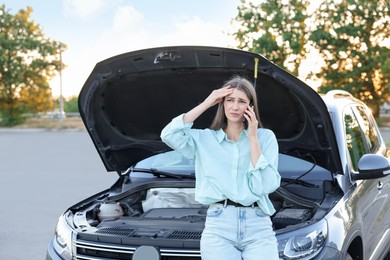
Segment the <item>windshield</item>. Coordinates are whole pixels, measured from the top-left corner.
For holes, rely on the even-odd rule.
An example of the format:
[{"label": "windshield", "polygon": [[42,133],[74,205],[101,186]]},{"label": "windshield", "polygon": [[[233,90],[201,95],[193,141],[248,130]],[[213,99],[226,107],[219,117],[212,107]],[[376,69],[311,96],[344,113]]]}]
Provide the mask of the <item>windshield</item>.
[{"label": "windshield", "polygon": [[[332,180],[332,176],[329,171],[319,166],[305,160],[295,157],[283,154],[279,154],[279,164],[278,168],[279,172],[283,178],[292,179],[298,179],[308,181],[317,181]],[[180,153],[176,151],[169,151],[164,153],[158,154],[145,159],[137,163],[133,168],[146,169],[153,169],[154,171],[158,171],[176,174],[183,176],[184,175],[193,175],[195,171],[194,161],[186,158]],[[135,172],[131,174],[134,177],[153,177],[153,175],[140,172]]]},{"label": "windshield", "polygon": [[[176,151],[170,151],[164,153],[158,154],[145,159],[137,163],[133,168],[148,169],[152,169],[160,171],[165,172],[181,175],[194,175],[195,170],[195,166],[194,161],[186,158],[180,153]],[[135,172],[131,174],[134,177],[153,177],[152,175],[146,176],[147,174],[140,172]]]}]

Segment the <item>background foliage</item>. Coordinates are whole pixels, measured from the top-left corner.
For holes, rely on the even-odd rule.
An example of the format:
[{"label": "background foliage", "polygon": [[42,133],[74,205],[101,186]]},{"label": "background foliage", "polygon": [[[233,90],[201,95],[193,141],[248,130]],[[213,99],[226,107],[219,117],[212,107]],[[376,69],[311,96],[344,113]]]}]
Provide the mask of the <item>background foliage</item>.
[{"label": "background foliage", "polygon": [[288,70],[298,77],[298,70],[302,62],[306,57],[307,53],[306,44],[308,40],[308,28],[304,22],[309,18],[307,10],[310,1],[294,0],[289,1],[277,0],[265,1],[258,5],[256,5],[250,1],[241,0],[241,4],[238,8],[239,13],[235,19],[241,26],[234,34],[239,42],[239,48],[261,54],[281,67]]},{"label": "background foliage", "polygon": [[389,73],[390,46],[384,46],[384,41],[389,39],[390,28],[389,1],[369,0],[346,0],[342,1],[326,0],[315,13],[315,19],[317,24],[316,29],[311,35],[310,39],[318,50],[325,64],[320,73],[315,76],[322,80],[322,84],[318,91],[325,92],[335,88],[347,90],[370,106],[376,116],[379,114],[379,108],[383,101],[388,99],[390,94]]},{"label": "background foliage", "polygon": [[[238,47],[261,54],[293,74],[300,77],[304,80],[310,79],[321,83],[318,92],[326,92],[332,89],[341,89],[350,92],[369,106],[377,118],[379,114],[379,106],[390,98],[390,87],[389,83],[390,73],[390,26],[389,1],[385,0],[323,0],[321,5],[317,6],[312,5],[317,1],[295,0],[288,1],[282,0],[268,0],[256,5],[247,0],[240,0],[239,13],[233,20],[240,26],[234,34],[240,43]],[[304,61],[312,53],[318,53],[318,64],[323,64],[319,69],[318,74],[313,71],[306,75],[300,75],[300,69]]]},{"label": "background foliage", "polygon": [[40,26],[33,21],[30,17],[32,10],[29,6],[26,10],[21,9],[14,15],[10,14],[4,5],[0,5],[0,113],[0,125],[5,126],[12,126],[21,123],[24,119],[23,114],[48,111],[53,109],[54,105],[49,81],[60,68],[59,52],[61,48],[65,50],[65,45],[60,42],[45,38]]},{"label": "background foliage", "polygon": [[64,108],[65,112],[68,112],[75,113],[79,112],[78,107],[78,98],[76,97],[72,97],[68,99],[67,99],[64,104]]},{"label": "background foliage", "polygon": [[[233,20],[238,27],[233,34],[239,42],[238,48],[261,54],[286,70],[306,81],[318,82],[318,92],[326,92],[332,89],[342,89],[350,92],[370,106],[374,114],[378,118],[379,106],[390,99],[390,16],[389,11],[390,0],[322,0],[318,1],[300,0],[268,0],[259,1],[241,0],[238,10],[238,14]],[[23,122],[25,113],[34,113],[51,111],[58,106],[58,100],[53,99],[49,82],[60,70],[60,53],[66,49],[65,44],[46,38],[41,29],[31,18],[32,8],[20,9],[14,16],[4,5],[0,5],[0,126],[12,126]],[[64,101],[64,111],[69,112],[78,112],[77,96]],[[309,73],[302,71],[308,58],[312,58],[315,53],[315,61],[310,63]]]}]

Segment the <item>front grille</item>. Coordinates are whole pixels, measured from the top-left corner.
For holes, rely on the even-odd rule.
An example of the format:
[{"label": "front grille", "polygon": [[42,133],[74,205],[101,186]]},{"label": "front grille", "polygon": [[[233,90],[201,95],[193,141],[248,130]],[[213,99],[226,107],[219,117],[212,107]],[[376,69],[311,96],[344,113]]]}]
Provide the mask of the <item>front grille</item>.
[{"label": "front grille", "polygon": [[131,235],[134,231],[135,230],[130,228],[114,227],[107,227],[105,228],[101,228],[96,231],[97,234],[113,235],[118,236],[131,236]]},{"label": "front grille", "polygon": [[[134,253],[137,247],[135,246],[130,246],[114,244],[105,243],[93,241],[79,240],[75,240],[76,253],[77,251],[76,260],[105,260],[110,259],[115,260],[122,259],[127,260],[131,260]],[[200,260],[200,251],[193,249],[164,248],[160,248],[161,260]]]}]

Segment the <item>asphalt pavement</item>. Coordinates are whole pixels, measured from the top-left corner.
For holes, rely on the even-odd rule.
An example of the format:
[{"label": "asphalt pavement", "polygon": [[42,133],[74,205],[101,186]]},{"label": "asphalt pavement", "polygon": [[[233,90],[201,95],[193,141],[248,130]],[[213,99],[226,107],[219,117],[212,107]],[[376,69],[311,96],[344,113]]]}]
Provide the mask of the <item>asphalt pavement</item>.
[{"label": "asphalt pavement", "polygon": [[59,216],[70,206],[98,192],[111,186],[117,178],[117,174],[113,172],[107,173],[104,166],[99,157],[88,134],[84,131],[48,131],[26,130],[17,131],[13,130],[0,130],[0,137],[0,260],[40,260],[45,259],[47,245],[53,234]]},{"label": "asphalt pavement", "polygon": [[[53,131],[31,130],[14,130],[0,129],[0,260],[40,260],[45,259],[47,245],[53,234],[58,217],[70,206],[98,192],[111,186],[117,178],[117,174],[113,172],[107,173],[86,131]],[[390,128],[382,128],[381,132],[387,144],[390,144]]]}]

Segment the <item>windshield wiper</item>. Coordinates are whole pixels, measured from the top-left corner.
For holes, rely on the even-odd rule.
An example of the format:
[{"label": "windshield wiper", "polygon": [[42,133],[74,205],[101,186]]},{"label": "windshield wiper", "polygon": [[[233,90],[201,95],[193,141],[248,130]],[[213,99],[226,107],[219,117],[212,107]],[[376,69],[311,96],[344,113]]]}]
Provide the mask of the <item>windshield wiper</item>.
[{"label": "windshield wiper", "polygon": [[284,182],[286,182],[286,184],[280,186],[283,187],[284,187],[291,184],[297,184],[306,187],[315,188],[319,188],[319,186],[315,184],[299,179],[295,179],[284,178],[280,179]]},{"label": "windshield wiper", "polygon": [[186,178],[190,178],[194,179],[196,177],[192,174],[184,175],[176,174],[158,170],[159,169],[152,168],[148,169],[144,168],[134,168],[129,172],[139,172],[150,173],[157,177],[162,177],[162,176],[166,177],[179,178],[177,179]]}]

